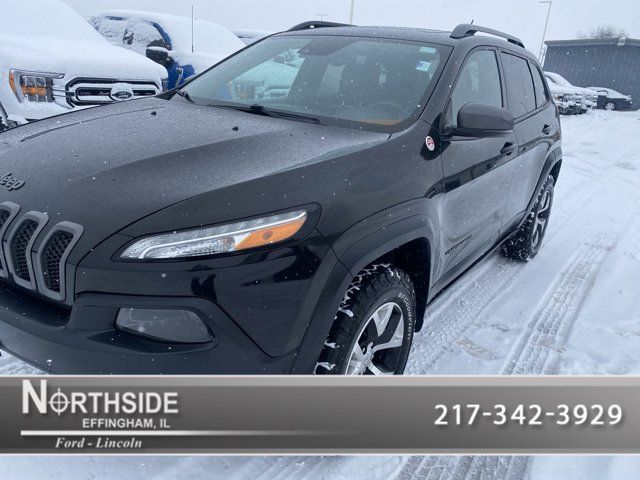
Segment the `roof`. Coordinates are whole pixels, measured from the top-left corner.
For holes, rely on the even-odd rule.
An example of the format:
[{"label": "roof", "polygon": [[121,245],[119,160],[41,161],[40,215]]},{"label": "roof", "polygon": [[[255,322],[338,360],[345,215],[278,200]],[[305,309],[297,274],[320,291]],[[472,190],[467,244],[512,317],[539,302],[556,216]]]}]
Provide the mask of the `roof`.
[{"label": "roof", "polygon": [[337,36],[354,36],[425,42],[447,45],[452,47],[464,42],[471,44],[480,44],[491,45],[501,47],[509,46],[519,50],[523,50],[518,47],[508,42],[504,38],[484,35],[474,35],[463,38],[451,38],[452,32],[439,30],[409,27],[385,26],[364,26],[349,25],[331,27],[306,29],[283,32],[278,35],[314,35]]},{"label": "roof", "polygon": [[[413,41],[438,44],[453,47],[464,44],[471,48],[477,45],[484,45],[510,49],[520,53],[524,53],[533,60],[537,61],[536,55],[508,41],[503,38],[485,34],[471,35],[461,38],[452,38],[452,32],[420,28],[388,26],[366,26],[346,25],[344,26],[329,26],[321,28],[309,28],[283,32],[277,35],[298,36],[302,35],[307,36],[319,35],[328,36],[348,36]],[[467,27],[483,28],[477,26],[463,25]]]},{"label": "roof", "polygon": [[284,32],[280,35],[315,35],[348,36],[375,37],[402,40],[409,40],[442,43],[454,46],[455,40],[449,38],[450,32],[417,28],[386,26],[357,26],[345,26],[321,28],[299,30]]},{"label": "roof", "polygon": [[608,45],[631,46],[640,46],[640,39],[626,38],[619,39],[581,39],[559,40],[550,40],[545,42],[546,45],[550,47],[584,46],[601,46]]}]

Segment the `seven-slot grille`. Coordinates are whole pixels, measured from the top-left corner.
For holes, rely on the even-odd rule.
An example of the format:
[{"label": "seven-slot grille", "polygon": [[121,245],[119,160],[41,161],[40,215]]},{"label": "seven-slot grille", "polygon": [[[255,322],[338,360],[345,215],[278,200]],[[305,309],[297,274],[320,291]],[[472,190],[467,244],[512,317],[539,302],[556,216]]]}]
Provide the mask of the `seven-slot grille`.
[{"label": "seven-slot grille", "polygon": [[31,282],[31,276],[29,270],[28,249],[29,243],[38,226],[38,222],[31,219],[25,219],[20,225],[13,237],[10,244],[10,252],[13,265],[14,275],[27,282]]},{"label": "seven-slot grille", "polygon": [[66,260],[73,247],[78,240],[83,230],[81,226],[70,222],[61,222],[53,226],[44,237],[41,242],[37,242],[38,238],[48,220],[47,215],[37,212],[30,212],[18,217],[19,206],[10,202],[0,203],[0,235],[2,239],[3,248],[0,257],[0,276],[7,278],[12,278],[15,283],[23,287],[35,290],[53,299],[65,301],[65,268]]},{"label": "seven-slot grille", "polygon": [[[12,213],[8,210],[3,208],[1,209],[0,210],[0,230],[1,232],[7,222]],[[5,266],[4,262],[0,262],[0,272],[4,273],[5,271]]]},{"label": "seven-slot grille", "polygon": [[41,258],[44,283],[48,289],[56,292],[60,292],[60,280],[61,276],[60,267],[60,262],[63,256],[73,239],[73,234],[66,231],[56,231],[49,239],[43,250],[43,254]]}]

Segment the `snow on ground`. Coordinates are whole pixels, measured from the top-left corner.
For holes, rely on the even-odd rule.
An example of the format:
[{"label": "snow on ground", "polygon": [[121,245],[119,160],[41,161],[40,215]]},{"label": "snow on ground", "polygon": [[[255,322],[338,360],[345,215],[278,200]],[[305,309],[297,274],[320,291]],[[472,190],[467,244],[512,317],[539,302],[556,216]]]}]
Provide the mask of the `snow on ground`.
[{"label": "snow on ground", "polygon": [[[526,264],[514,263],[494,254],[474,267],[429,306],[426,328],[416,336],[408,368],[410,374],[557,374],[640,375],[640,305],[637,301],[640,282],[640,118],[640,112],[596,112],[576,117],[563,117],[564,160],[547,237],[537,258]],[[636,479],[640,468],[640,457],[389,457],[54,457],[48,458],[0,457],[2,479],[45,478],[67,478],[71,473],[82,478],[109,479],[120,477],[161,480],[181,477],[239,479],[390,479],[415,480],[431,478],[540,480],[553,479]],[[1,374],[27,374],[35,370],[3,353],[0,363]]]}]

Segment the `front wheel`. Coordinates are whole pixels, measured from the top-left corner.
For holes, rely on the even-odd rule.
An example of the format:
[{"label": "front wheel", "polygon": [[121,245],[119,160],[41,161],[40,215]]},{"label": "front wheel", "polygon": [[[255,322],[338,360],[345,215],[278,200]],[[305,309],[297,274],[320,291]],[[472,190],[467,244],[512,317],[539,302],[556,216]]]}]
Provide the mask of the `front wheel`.
[{"label": "front wheel", "polygon": [[609,102],[605,104],[605,109],[609,111],[613,111],[616,110],[616,106],[614,102]]},{"label": "front wheel", "polygon": [[325,343],[315,370],[315,374],[352,375],[398,375],[404,372],[412,342],[415,325],[416,305],[414,287],[409,276],[401,270],[389,265],[376,264],[366,269],[358,275],[349,288],[339,309],[328,337]]},{"label": "front wheel", "polygon": [[526,221],[515,234],[503,243],[501,247],[501,252],[505,257],[520,261],[527,261],[536,256],[539,250],[547,228],[550,216],[553,201],[555,180],[550,174],[546,179],[539,193],[535,204]]}]

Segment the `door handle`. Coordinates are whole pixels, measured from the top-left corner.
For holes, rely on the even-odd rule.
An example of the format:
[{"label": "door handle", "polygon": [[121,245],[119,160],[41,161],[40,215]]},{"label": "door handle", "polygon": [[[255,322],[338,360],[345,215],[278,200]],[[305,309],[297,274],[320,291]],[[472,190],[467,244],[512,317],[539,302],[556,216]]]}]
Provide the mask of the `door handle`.
[{"label": "door handle", "polygon": [[510,155],[515,151],[517,150],[517,144],[511,142],[507,142],[503,147],[500,152],[503,155]]},{"label": "door handle", "polygon": [[542,129],[542,133],[546,135],[548,135],[551,131],[551,126],[546,124],[545,124],[543,128]]}]

